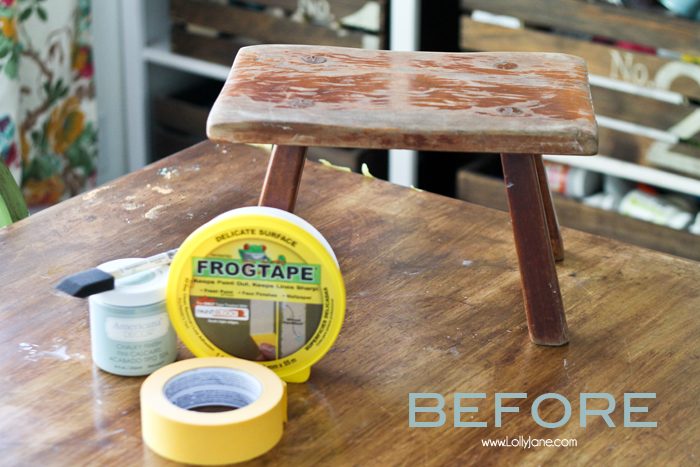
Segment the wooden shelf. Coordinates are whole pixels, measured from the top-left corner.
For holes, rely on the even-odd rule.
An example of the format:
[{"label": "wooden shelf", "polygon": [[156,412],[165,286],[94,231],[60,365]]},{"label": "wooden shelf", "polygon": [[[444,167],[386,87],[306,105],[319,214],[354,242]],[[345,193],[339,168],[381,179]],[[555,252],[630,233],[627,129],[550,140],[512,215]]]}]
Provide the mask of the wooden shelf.
[{"label": "wooden shelf", "polygon": [[599,172],[621,178],[695,196],[700,196],[700,180],[675,174],[651,167],[642,166],[638,164],[600,155],[589,157],[550,155],[544,156],[545,160]]},{"label": "wooden shelf", "polygon": [[204,77],[225,81],[229,73],[230,67],[182,55],[175,53],[170,50],[170,44],[168,40],[163,40],[158,42],[151,44],[143,49],[143,58],[146,62],[159,65]]},{"label": "wooden shelf", "polygon": [[[560,225],[622,241],[628,243],[700,261],[700,236],[694,235],[686,231],[680,231],[628,217],[612,211],[607,211],[585,205],[575,200],[554,193],[553,197]],[[508,209],[503,181],[497,178],[478,174],[463,169],[458,172],[457,185],[458,199],[505,211]]]}]

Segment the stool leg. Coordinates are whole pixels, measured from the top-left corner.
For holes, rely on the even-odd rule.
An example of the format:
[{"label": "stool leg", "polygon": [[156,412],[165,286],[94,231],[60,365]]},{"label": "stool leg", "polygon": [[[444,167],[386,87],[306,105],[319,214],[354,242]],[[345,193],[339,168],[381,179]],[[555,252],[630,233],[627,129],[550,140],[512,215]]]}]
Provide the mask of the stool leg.
[{"label": "stool leg", "polygon": [[502,154],[502,162],[510,213],[518,258],[525,308],[531,341],[541,345],[562,345],[568,343],[568,333],[561,295],[551,247],[536,165],[536,155]]},{"label": "stool leg", "polygon": [[556,261],[563,261],[564,257],[564,247],[557,217],[546,176],[545,170],[541,155],[533,155],[534,159],[539,183],[543,206],[546,218],[554,259]]},{"label": "stool leg", "polygon": [[270,158],[258,205],[277,208],[293,213],[305,160],[306,147],[288,146],[274,146]]}]

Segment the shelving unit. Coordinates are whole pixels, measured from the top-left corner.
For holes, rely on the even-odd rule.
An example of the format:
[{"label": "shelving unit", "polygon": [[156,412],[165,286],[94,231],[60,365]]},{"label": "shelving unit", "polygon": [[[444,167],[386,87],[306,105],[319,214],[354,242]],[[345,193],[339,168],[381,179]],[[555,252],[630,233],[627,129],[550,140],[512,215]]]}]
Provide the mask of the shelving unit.
[{"label": "shelving unit", "polygon": [[[105,148],[112,159],[120,157],[115,152],[123,152],[123,171],[133,171],[152,161],[151,144],[154,132],[151,110],[151,103],[154,98],[182,90],[203,77],[223,82],[228,75],[229,67],[224,65],[172,52],[171,38],[170,0],[121,0],[118,7],[106,5],[96,5],[97,17],[103,19],[95,24],[95,30],[98,36],[103,27],[118,17],[120,25],[119,31],[101,39],[102,49],[113,51],[115,42],[121,53],[121,74],[124,80],[117,89],[111,83],[113,76],[103,79],[102,88],[109,89],[112,94],[122,93],[123,109],[119,110],[123,117],[119,125],[106,121],[103,131],[112,133],[110,140],[114,141],[118,134],[123,134],[125,144]],[[390,9],[390,43],[398,50],[414,50],[418,47],[420,0],[401,0],[401,8]],[[416,185],[416,153],[409,151],[390,151],[389,177],[392,181],[406,185]],[[105,111],[109,116],[110,121],[115,121],[115,112]],[[121,175],[111,170],[110,177]]]},{"label": "shelving unit", "polygon": [[[463,51],[483,51],[558,52],[581,56],[587,61],[592,94],[600,135],[599,154],[593,157],[546,155],[545,160],[612,176],[690,197],[700,197],[700,65],[692,63],[687,57],[700,56],[700,23],[667,15],[663,9],[642,11],[582,0],[460,0],[462,9],[460,46]],[[555,201],[563,225],[694,259],[700,259],[700,236],[627,217],[614,211],[605,211],[556,194]],[[457,176],[458,198],[496,208],[503,208],[504,199],[499,180],[462,169]]]},{"label": "shelving unit", "polygon": [[[682,53],[700,56],[700,23],[664,15],[663,10],[641,11],[576,0],[532,0],[517,2],[502,0],[460,0],[463,9],[461,43],[462,50],[563,52],[581,56],[587,60],[600,133],[600,153],[592,158],[546,156],[550,160],[694,196],[700,196],[700,65],[681,61]],[[660,48],[660,53],[651,53]]]},{"label": "shelving unit", "polygon": [[[554,192],[553,198],[559,222],[563,226],[615,239],[640,246],[700,261],[700,237],[689,232],[672,230],[666,227],[631,218],[614,212],[588,206]],[[504,211],[508,210],[503,181],[497,178],[478,174],[462,168],[458,173],[457,194],[459,198]]]}]

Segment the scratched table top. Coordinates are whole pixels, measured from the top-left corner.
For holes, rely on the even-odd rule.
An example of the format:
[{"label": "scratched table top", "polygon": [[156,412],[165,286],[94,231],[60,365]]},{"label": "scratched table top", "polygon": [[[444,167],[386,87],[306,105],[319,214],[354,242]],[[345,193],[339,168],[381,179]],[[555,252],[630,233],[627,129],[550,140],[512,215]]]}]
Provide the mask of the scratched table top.
[{"label": "scratched table top", "polygon": [[210,139],[246,143],[271,143],[298,146],[319,146],[373,148],[403,148],[423,150],[563,154],[596,154],[597,134],[585,63],[581,58],[558,53],[454,53],[382,51],[308,45],[259,45],[243,48],[239,51],[225,85],[210,114],[207,127]]},{"label": "scratched table top", "polygon": [[[700,264],[564,228],[567,259],[557,266],[571,334],[571,344],[557,348],[539,348],[528,341],[513,241],[506,214],[458,201],[307,163],[296,212],[320,229],[336,251],[346,282],[349,300],[345,326],[333,350],[314,367],[309,383],[289,385],[289,421],[279,446],[252,463],[259,465],[579,465],[697,465],[700,411],[697,396],[700,390],[700,288]],[[142,379],[110,375],[95,368],[91,362],[86,302],[53,292],[52,286],[63,276],[115,258],[150,255],[179,245],[192,230],[222,212],[255,203],[264,173],[266,153],[250,147],[204,143],[47,210],[0,231],[2,299],[0,303],[0,463],[7,465],[169,465],[141,442],[138,393]],[[437,392],[446,398],[446,423],[440,428],[409,428],[408,393]],[[559,429],[538,427],[529,414],[535,397],[552,391],[572,401],[571,421]],[[609,392],[617,402],[610,429],[600,417],[589,417],[586,429],[578,426],[580,392]],[[481,440],[507,437],[577,439],[576,448],[486,448]],[[479,408],[478,414],[462,413],[462,421],[486,421],[487,428],[454,428],[452,402],[454,393],[486,392],[486,400],[461,402]],[[632,414],[632,421],[657,421],[658,428],[623,428],[623,393],[656,392],[656,399],[634,401],[650,412]],[[504,413],[502,427],[494,428],[494,393],[525,392],[528,398],[507,400],[507,405],[520,407],[521,413]],[[557,421],[562,415],[561,405],[549,400],[539,409],[544,420]],[[436,419],[420,414],[418,421]]]}]

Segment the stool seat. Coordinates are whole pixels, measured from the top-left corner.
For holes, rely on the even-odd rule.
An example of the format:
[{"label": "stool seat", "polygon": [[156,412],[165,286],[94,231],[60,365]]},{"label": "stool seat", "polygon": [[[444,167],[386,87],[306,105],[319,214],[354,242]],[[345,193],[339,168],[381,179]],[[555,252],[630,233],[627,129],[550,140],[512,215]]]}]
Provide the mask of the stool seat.
[{"label": "stool seat", "polygon": [[597,131],[584,61],[578,57],[554,53],[452,53],[379,51],[325,46],[259,45],[240,49],[226,83],[209,116],[207,131],[211,140],[247,143],[271,143],[290,146],[320,146],[388,149],[393,148],[442,151],[585,155],[597,153]]}]

